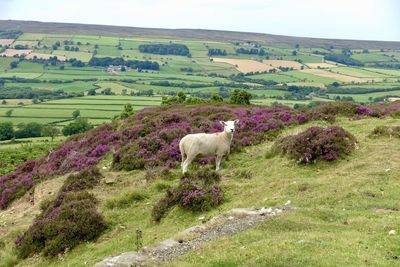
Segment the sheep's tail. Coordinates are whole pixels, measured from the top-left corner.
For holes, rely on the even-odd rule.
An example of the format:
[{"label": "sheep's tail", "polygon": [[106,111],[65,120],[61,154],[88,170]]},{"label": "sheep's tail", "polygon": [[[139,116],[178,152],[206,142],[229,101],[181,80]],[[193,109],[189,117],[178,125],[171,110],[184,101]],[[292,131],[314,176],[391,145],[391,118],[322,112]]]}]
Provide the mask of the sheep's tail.
[{"label": "sheep's tail", "polygon": [[185,153],[182,140],[181,140],[179,144],[179,147],[182,159],[182,164],[185,160]]}]

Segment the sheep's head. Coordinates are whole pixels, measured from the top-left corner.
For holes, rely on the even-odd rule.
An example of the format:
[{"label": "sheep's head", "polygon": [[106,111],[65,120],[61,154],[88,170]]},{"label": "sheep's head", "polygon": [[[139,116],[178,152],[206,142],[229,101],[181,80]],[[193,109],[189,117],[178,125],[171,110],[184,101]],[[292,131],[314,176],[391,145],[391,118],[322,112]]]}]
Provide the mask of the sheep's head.
[{"label": "sheep's head", "polygon": [[220,121],[221,125],[225,126],[224,127],[224,132],[231,133],[233,133],[235,130],[235,126],[238,124],[239,120],[236,120],[232,121]]}]

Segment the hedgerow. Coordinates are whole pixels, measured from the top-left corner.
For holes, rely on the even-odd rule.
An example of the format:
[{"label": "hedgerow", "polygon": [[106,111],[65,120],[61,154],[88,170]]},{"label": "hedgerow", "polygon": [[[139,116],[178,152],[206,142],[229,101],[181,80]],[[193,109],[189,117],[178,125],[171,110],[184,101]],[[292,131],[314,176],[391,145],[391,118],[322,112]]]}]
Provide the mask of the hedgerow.
[{"label": "hedgerow", "polygon": [[272,149],[278,153],[285,155],[296,160],[300,163],[314,163],[320,160],[329,161],[333,161],[348,155],[356,148],[356,138],[351,134],[340,127],[336,126],[330,126],[325,128],[314,126],[316,127],[311,127],[296,135],[290,135],[279,140],[274,144]]}]

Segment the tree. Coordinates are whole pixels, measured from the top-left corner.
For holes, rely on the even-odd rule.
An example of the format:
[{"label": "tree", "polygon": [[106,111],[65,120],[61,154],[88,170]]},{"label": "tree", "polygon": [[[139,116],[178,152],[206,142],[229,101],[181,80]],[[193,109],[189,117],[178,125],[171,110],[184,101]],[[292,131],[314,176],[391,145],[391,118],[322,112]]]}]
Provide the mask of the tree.
[{"label": "tree", "polygon": [[182,91],[180,91],[177,96],[178,96],[179,99],[183,101],[180,102],[184,102],[186,99],[186,94]]},{"label": "tree", "polygon": [[60,130],[56,127],[52,125],[44,125],[42,129],[42,136],[52,137],[51,138],[52,142],[53,141],[55,136],[56,136],[60,134]]},{"label": "tree", "polygon": [[101,93],[105,95],[113,95],[113,93],[110,88],[105,88],[107,89],[104,89]]},{"label": "tree", "polygon": [[68,136],[84,132],[93,128],[93,125],[90,124],[86,118],[78,118],[73,122],[72,122],[64,127],[62,130],[62,132],[64,136]]},{"label": "tree", "polygon": [[9,110],[5,113],[6,118],[7,117],[11,117],[12,113],[13,113],[13,109],[11,109]]},{"label": "tree", "polygon": [[2,100],[2,104],[5,105],[7,104],[7,101],[6,100]]},{"label": "tree", "polygon": [[34,122],[30,122],[32,123],[26,123],[28,124],[22,123],[18,124],[17,128],[19,129],[15,132],[15,137],[18,138],[19,138],[40,137],[42,132],[42,125],[38,123]]},{"label": "tree", "polygon": [[87,94],[88,96],[92,96],[96,95],[96,90],[94,89],[90,89]]},{"label": "tree", "polygon": [[124,107],[124,111],[120,114],[120,118],[124,119],[132,115],[133,113],[133,109],[132,105],[128,103],[128,105],[127,103]]},{"label": "tree", "polygon": [[75,119],[79,117],[80,115],[80,110],[76,110],[72,112],[72,117]]},{"label": "tree", "polygon": [[39,103],[39,99],[37,98],[33,98],[32,101],[33,104],[38,104]]},{"label": "tree", "polygon": [[251,93],[247,92],[246,90],[240,89],[235,89],[231,95],[230,98],[230,102],[234,104],[247,105],[251,104],[250,103],[250,100],[252,97]]},{"label": "tree", "polygon": [[14,130],[12,122],[0,122],[0,140],[8,140],[14,137]]},{"label": "tree", "polygon": [[125,87],[123,90],[122,88],[121,95],[127,95],[127,90]]},{"label": "tree", "polygon": [[333,82],[332,84],[331,82],[331,86],[335,87],[339,87],[341,85],[337,82]]},{"label": "tree", "polygon": [[10,66],[12,69],[17,68],[18,64],[18,62],[16,61],[14,61],[10,63]]},{"label": "tree", "polygon": [[293,56],[297,56],[297,51],[295,50],[293,50],[292,53]]},{"label": "tree", "polygon": [[64,70],[65,68],[64,64],[63,66],[62,64],[59,68],[60,70]]},{"label": "tree", "polygon": [[222,96],[217,93],[213,93],[211,96],[211,100],[215,102],[223,102],[223,100]]}]

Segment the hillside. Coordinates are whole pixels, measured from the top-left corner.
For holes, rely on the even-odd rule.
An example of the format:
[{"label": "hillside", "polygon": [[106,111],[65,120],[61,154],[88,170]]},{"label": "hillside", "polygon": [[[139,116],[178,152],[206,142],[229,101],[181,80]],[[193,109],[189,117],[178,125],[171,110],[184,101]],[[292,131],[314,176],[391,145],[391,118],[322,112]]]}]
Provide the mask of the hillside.
[{"label": "hillside", "polygon": [[[172,237],[182,230],[199,223],[199,217],[209,218],[233,208],[283,206],[286,202],[294,211],[261,223],[253,228],[235,235],[212,241],[167,265],[169,266],[244,266],[265,264],[279,266],[331,266],[335,265],[358,266],[394,266],[398,260],[398,234],[388,235],[389,231],[398,230],[398,206],[400,191],[398,184],[400,157],[399,151],[400,139],[393,137],[383,137],[373,138],[369,136],[376,126],[398,126],[398,103],[366,107],[341,104],[322,106],[306,111],[304,119],[297,111],[282,107],[277,109],[248,107],[216,107],[212,109],[204,107],[168,107],[148,109],[111,128],[104,126],[88,133],[68,140],[52,152],[49,163],[38,160],[37,164],[57,164],[53,156],[73,146],[67,144],[92,142],[97,134],[105,137],[100,142],[106,141],[118,151],[120,139],[130,137],[143,130],[137,120],[152,126],[153,121],[160,121],[159,127],[172,118],[177,132],[170,133],[174,136],[185,130],[185,120],[212,131],[214,124],[208,124],[219,116],[227,116],[232,111],[243,120],[235,137],[233,154],[223,164],[221,185],[225,195],[225,202],[219,207],[207,212],[191,212],[179,207],[174,208],[160,223],[151,222],[151,211],[153,206],[164,194],[165,189],[176,186],[181,176],[179,168],[162,161],[162,153],[157,153],[157,158],[149,161],[172,167],[171,172],[165,176],[154,167],[146,170],[118,171],[109,168],[116,158],[122,158],[120,153],[104,154],[98,164],[104,177],[99,184],[89,191],[99,200],[98,208],[110,228],[95,242],[86,242],[52,260],[37,256],[20,261],[16,259],[12,241],[28,227],[39,210],[40,202],[56,193],[67,177],[58,174],[37,184],[34,194],[34,205],[29,200],[33,197],[28,194],[13,203],[6,210],[0,211],[1,243],[6,249],[0,253],[0,266],[13,266],[16,262],[21,266],[77,266],[92,265],[107,256],[135,250],[137,228],[143,232],[143,245],[153,244]],[[330,116],[339,116],[333,124],[341,126],[355,136],[358,141],[358,148],[349,157],[333,162],[319,162],[313,165],[299,165],[293,160],[279,156],[271,156],[269,152],[275,140],[270,133],[279,128],[279,120],[286,122],[279,137],[294,134],[314,125],[326,126],[331,124],[317,119]],[[65,159],[60,158],[63,168],[74,168],[74,158],[89,162],[81,154],[87,147],[74,147]],[[170,149],[174,149],[173,140],[160,130],[145,133],[141,138],[131,140],[133,151],[136,143],[157,141],[156,136],[165,136],[171,141]],[[121,138],[116,134],[107,136],[101,131],[119,131]],[[189,112],[193,116],[180,117],[179,112]],[[262,138],[263,131],[269,135],[271,141]],[[248,147],[249,138],[254,145]],[[255,109],[246,113],[245,109]],[[270,123],[265,124],[266,117]],[[310,121],[303,123],[307,117]]]},{"label": "hillside", "polygon": [[253,41],[271,45],[278,45],[282,46],[293,47],[297,44],[307,48],[311,47],[328,48],[333,45],[338,48],[364,49],[399,49],[400,42],[363,41],[359,40],[326,39],[316,38],[294,37],[288,36],[267,34],[226,31],[191,29],[168,29],[146,28],[100,25],[75,24],[71,23],[57,23],[33,21],[0,20],[0,30],[20,30],[24,32],[41,33],[92,35],[99,35],[133,37],[148,37],[186,39],[222,41]]}]

